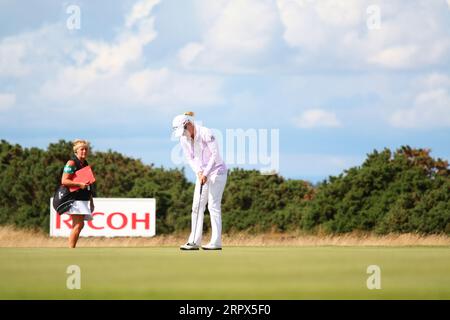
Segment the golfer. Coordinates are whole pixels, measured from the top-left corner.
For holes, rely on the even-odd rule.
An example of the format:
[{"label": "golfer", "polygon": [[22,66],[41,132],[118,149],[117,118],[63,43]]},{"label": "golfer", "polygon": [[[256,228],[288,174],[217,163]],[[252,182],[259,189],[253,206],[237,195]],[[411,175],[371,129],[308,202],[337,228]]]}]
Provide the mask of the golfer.
[{"label": "golfer", "polygon": [[72,216],[72,229],[69,238],[69,245],[71,248],[75,248],[79,237],[79,235],[84,226],[84,220],[88,221],[93,219],[92,214],[94,210],[93,194],[90,185],[80,182],[75,182],[72,180],[75,172],[80,169],[88,165],[86,160],[89,150],[89,142],[85,140],[80,140],[78,139],[73,141],[73,150],[74,154],[70,160],[66,164],[63,171],[61,182],[61,184],[67,187],[79,187],[80,189],[75,191],[75,200],[71,207],[67,213]]},{"label": "golfer", "polygon": [[173,120],[173,136],[180,139],[180,144],[189,164],[194,172],[197,176],[193,200],[191,220],[191,232],[187,243],[180,247],[181,250],[198,250],[202,240],[202,236],[204,212],[207,204],[210,213],[211,227],[211,239],[209,243],[201,247],[205,250],[222,250],[221,235],[222,228],[221,209],[221,201],[224,189],[227,179],[227,168],[220,156],[217,142],[210,129],[199,125],[195,124],[192,111],[184,114],[176,116]]}]

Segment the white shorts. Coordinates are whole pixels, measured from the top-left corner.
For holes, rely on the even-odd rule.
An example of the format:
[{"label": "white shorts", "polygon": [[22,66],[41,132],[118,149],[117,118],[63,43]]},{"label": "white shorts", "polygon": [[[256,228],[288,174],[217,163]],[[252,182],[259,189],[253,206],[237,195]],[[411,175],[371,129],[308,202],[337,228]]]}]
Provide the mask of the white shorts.
[{"label": "white shorts", "polygon": [[90,201],[75,200],[67,214],[72,215],[84,215],[84,220],[88,221],[93,220],[93,219],[90,208]]}]

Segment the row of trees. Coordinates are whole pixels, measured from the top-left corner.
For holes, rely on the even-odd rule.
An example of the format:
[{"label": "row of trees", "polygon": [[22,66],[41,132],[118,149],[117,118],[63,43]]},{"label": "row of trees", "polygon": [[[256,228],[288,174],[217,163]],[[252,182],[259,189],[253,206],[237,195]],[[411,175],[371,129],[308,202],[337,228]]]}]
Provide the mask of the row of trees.
[{"label": "row of trees", "polygon": [[[314,187],[307,181],[286,179],[278,175],[261,175],[258,171],[238,169],[230,171],[222,203],[223,215],[223,228],[225,232],[245,230],[251,232],[306,230],[313,232],[321,230],[332,233],[349,232],[355,230],[373,231],[379,233],[399,232],[450,233],[450,184],[448,163],[440,159],[432,159],[428,150],[403,147],[395,152],[386,149],[380,152],[374,151],[360,167],[351,168],[337,177],[331,177]],[[71,143],[63,140],[48,146],[47,150],[20,147],[1,140],[0,148],[0,224],[13,224],[20,227],[35,227],[45,230],[49,229],[49,199],[60,181],[63,166],[71,154]],[[168,233],[189,229],[194,185],[185,178],[184,170],[159,168],[125,156],[116,152],[92,152],[88,159],[97,175],[97,197],[148,197],[157,199],[157,233]]]},{"label": "row of trees", "polygon": [[323,227],[326,231],[339,233],[357,230],[374,231],[378,233],[403,232],[436,233],[446,232],[450,234],[450,179],[447,161],[430,158],[430,150],[422,149],[415,149],[405,146],[393,153],[389,149],[369,154],[362,166],[349,169],[337,177],[331,177],[317,188],[314,200],[307,206],[302,219],[302,227],[309,230],[314,229],[319,226]]}]

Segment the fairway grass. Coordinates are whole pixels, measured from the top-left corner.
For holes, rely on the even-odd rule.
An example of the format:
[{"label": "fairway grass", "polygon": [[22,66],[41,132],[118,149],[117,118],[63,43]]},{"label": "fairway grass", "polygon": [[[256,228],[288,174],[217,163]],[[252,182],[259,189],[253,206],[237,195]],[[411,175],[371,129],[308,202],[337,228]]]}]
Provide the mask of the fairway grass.
[{"label": "fairway grass", "polygon": [[[296,247],[227,247],[220,251],[205,251],[185,252],[173,247],[125,248],[80,248],[76,249],[56,248],[0,248],[0,299],[450,299],[450,247]],[[68,290],[65,283],[70,275],[65,272],[70,264],[81,267],[81,290]],[[366,283],[369,276],[366,271],[369,265],[378,265],[381,270],[381,290],[368,290]]]}]

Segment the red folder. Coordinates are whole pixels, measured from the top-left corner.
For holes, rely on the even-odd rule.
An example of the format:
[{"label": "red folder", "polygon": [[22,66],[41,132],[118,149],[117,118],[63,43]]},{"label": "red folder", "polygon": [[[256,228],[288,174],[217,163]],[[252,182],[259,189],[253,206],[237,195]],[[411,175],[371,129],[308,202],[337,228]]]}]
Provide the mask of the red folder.
[{"label": "red folder", "polygon": [[[90,166],[86,166],[79,170],[74,173],[74,176],[72,180],[75,182],[81,182],[87,184],[91,184],[95,182],[95,177],[92,170]],[[69,187],[70,192],[72,192],[80,189],[80,187]]]}]

